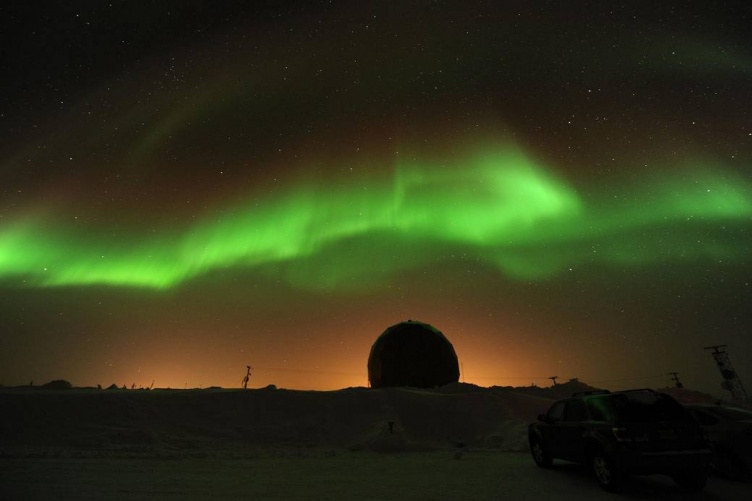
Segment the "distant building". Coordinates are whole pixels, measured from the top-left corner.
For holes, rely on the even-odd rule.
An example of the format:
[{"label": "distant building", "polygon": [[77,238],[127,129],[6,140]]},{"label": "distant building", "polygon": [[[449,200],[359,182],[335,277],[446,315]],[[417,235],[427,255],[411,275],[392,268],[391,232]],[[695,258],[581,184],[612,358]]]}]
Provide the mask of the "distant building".
[{"label": "distant building", "polygon": [[372,346],[368,361],[368,378],[372,388],[407,386],[421,388],[432,388],[458,382],[460,373],[457,356],[451,343],[439,330],[428,324],[416,321],[410,320],[388,327]]}]

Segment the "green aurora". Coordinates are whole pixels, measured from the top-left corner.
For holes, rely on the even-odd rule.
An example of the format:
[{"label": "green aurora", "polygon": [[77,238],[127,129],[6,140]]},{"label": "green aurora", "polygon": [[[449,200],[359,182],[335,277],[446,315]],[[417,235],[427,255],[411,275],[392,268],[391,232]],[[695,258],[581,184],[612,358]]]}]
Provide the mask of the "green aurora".
[{"label": "green aurora", "polygon": [[[686,164],[676,176],[644,181],[643,189],[618,188],[609,196],[589,200],[519,149],[510,146],[499,151],[471,156],[453,165],[400,163],[389,178],[341,180],[337,183],[314,181],[292,185],[282,193],[226,212],[223,218],[207,218],[190,226],[146,234],[113,233],[105,228],[85,233],[49,220],[17,221],[0,227],[0,279],[13,286],[50,287],[77,285],[102,285],[169,290],[194,277],[226,269],[245,268],[268,274],[298,287],[316,290],[351,290],[372,288],[400,270],[422,267],[457,256],[493,267],[512,280],[537,280],[550,278],[575,266],[592,265],[623,268],[669,262],[739,262],[747,257],[747,242],[737,237],[752,218],[752,188],[741,178],[717,166],[710,169]],[[720,229],[708,235],[707,222],[721,222]]]}]

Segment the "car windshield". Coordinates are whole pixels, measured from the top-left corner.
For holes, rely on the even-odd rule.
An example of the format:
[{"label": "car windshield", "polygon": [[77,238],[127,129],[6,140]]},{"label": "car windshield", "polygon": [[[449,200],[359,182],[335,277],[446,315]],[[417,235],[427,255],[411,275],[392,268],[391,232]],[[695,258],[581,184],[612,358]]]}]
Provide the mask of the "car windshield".
[{"label": "car windshield", "polygon": [[719,407],[712,408],[707,410],[721,418],[733,421],[752,421],[752,411],[750,411],[745,409],[728,407]]},{"label": "car windshield", "polygon": [[628,422],[667,422],[688,421],[692,420],[691,415],[675,400],[666,394],[644,391],[614,394],[613,403],[619,417]]}]

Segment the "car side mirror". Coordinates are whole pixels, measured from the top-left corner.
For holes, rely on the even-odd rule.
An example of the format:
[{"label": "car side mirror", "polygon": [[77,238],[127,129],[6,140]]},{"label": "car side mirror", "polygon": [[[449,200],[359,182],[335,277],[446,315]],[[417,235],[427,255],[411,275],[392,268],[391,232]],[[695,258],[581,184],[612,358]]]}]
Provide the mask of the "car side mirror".
[{"label": "car side mirror", "polygon": [[546,414],[539,414],[538,417],[538,421],[543,422],[548,422],[548,418],[547,418]]}]

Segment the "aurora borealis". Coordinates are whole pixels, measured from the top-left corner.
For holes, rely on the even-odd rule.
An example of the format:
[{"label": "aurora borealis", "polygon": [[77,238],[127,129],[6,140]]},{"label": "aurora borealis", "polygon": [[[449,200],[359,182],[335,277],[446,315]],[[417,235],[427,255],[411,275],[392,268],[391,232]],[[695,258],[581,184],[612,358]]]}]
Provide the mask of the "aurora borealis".
[{"label": "aurora borealis", "polygon": [[[180,286],[184,280],[225,267],[263,268],[271,264],[301,263],[310,278],[297,280],[294,272],[280,271],[293,285],[320,288],[373,287],[371,278],[439,259],[449,246],[481,262],[497,267],[502,275],[514,280],[552,277],[574,263],[601,262],[605,265],[628,266],[685,258],[696,260],[726,259],[741,263],[748,256],[737,247],[734,234],[706,237],[706,242],[694,242],[679,234],[669,234],[657,249],[653,236],[638,237],[637,243],[627,243],[624,234],[680,224],[692,232],[692,219],[736,225],[752,216],[752,190],[741,180],[730,180],[728,175],[701,175],[685,168],[685,179],[651,187],[659,193],[650,200],[638,193],[625,207],[601,207],[596,214],[588,214],[583,201],[569,186],[551,179],[526,157],[507,146],[503,153],[470,159],[449,167],[398,168],[394,177],[385,182],[362,180],[337,187],[337,182],[297,186],[255,203],[253,207],[241,207],[219,220],[200,221],[175,235],[168,229],[159,231],[160,237],[109,236],[108,228],[98,228],[93,237],[77,236],[74,228],[63,228],[55,236],[55,221],[43,221],[6,232],[0,251],[3,277],[19,277],[18,283],[38,287],[96,284],[163,289]],[[399,257],[371,259],[375,240],[385,240]],[[581,253],[582,243],[603,249],[599,255]],[[363,279],[356,285],[349,281],[354,275]]]},{"label": "aurora borealis", "polygon": [[667,371],[678,371],[687,386],[719,394],[716,370],[702,346],[727,343],[743,381],[752,357],[749,271],[752,221],[752,95],[752,47],[743,31],[750,9],[578,3],[569,8],[550,2],[281,3],[277,6],[166,2],[134,10],[120,2],[107,5],[84,2],[49,8],[33,17],[33,7],[4,6],[13,29],[2,36],[15,52],[3,66],[14,78],[3,85],[0,174],[0,384],[18,384],[64,377],[79,385],[238,386],[248,363],[256,368],[250,384],[325,389],[365,385],[368,348],[388,325],[410,318],[432,323],[453,342],[468,382],[484,385],[544,384],[551,374],[614,387],[668,385]]}]

